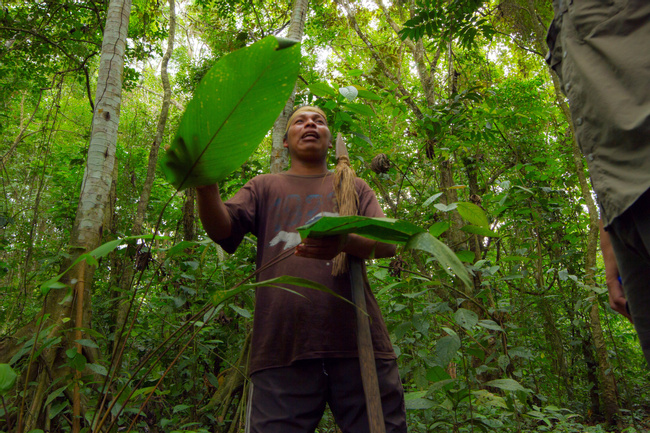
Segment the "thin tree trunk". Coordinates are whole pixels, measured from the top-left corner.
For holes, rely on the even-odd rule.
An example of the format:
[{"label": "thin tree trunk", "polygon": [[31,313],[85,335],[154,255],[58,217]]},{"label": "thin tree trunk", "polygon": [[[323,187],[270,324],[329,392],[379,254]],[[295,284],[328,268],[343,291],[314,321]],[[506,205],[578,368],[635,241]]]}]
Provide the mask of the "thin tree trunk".
[{"label": "thin tree trunk", "polygon": [[[598,248],[599,227],[597,207],[593,199],[590,187],[585,175],[583,158],[576,139],[569,108],[561,92],[559,80],[556,74],[549,67],[549,72],[554,85],[557,101],[564,114],[567,121],[571,128],[572,154],[581,191],[582,196],[588,209],[589,219],[587,246],[585,253],[585,284],[589,287],[595,286],[596,259]],[[592,300],[592,306],[590,310],[590,327],[597,357],[601,382],[601,396],[606,417],[609,423],[616,422],[620,424],[619,416],[619,408],[613,371],[609,362],[606,345],[599,316],[597,295],[593,295]],[[528,9],[531,14],[537,47],[539,52],[544,52],[545,28],[538,18],[533,0],[528,0]]]},{"label": "thin tree trunk", "polygon": [[[159,149],[162,142],[167,121],[171,102],[171,89],[167,67],[173,51],[176,25],[175,0],[169,0],[170,15],[169,20],[169,31],[166,51],[161,62],[161,78],[163,89],[163,99],[155,136],[150,149],[146,177],[141,192],[131,230],[131,235],[138,235],[142,234],[144,221],[154,181]],[[120,289],[118,298],[119,302],[116,309],[115,322],[115,329],[118,334],[123,327],[129,314],[130,303],[125,301],[125,294],[130,293],[132,289],[132,283],[135,269],[132,260],[137,257],[137,252],[129,245],[129,251],[121,268],[119,284]],[[118,348],[121,338],[116,334],[113,345],[114,353]]]},{"label": "thin tree trunk", "polygon": [[586,332],[582,339],[582,349],[587,371],[587,381],[593,386],[589,389],[589,393],[591,408],[590,410],[593,415],[600,415],[600,397],[599,399],[600,392],[598,378],[597,379],[598,366],[593,355],[593,346],[592,341]]},{"label": "thin tree trunk", "polygon": [[161,62],[161,78],[163,89],[163,97],[162,104],[157,126],[156,134],[150,150],[146,178],[141,193],[132,229],[132,234],[140,234],[148,205],[154,180],[158,154],[159,149],[162,142],[167,121],[171,102],[171,89],[168,71],[168,64],[173,52],[176,25],[175,4],[175,0],[169,0],[170,15],[169,18],[169,31],[166,51]]},{"label": "thin tree trunk", "polygon": [[[368,38],[362,31],[356,20],[352,4],[347,0],[334,0],[338,5],[342,6],[352,27],[367,47],[371,55],[386,77],[393,82],[416,118],[420,120],[424,119],[421,109],[413,99],[411,94],[403,85],[398,75],[394,74],[383,61]],[[426,56],[422,39],[415,42],[407,39],[404,42],[412,53],[426,99],[426,103],[429,109],[433,109],[436,103],[435,96],[435,80],[434,73],[440,54],[438,49],[429,71],[425,62]],[[441,157],[438,162],[437,172],[439,173],[440,188],[444,194],[441,201],[446,204],[450,204],[458,200],[457,192],[454,188],[453,163],[451,159]],[[465,247],[464,235],[460,230],[463,221],[457,211],[452,211],[449,215],[451,227],[447,234],[447,243],[452,249],[457,250]],[[386,21],[397,34],[400,30],[399,26],[392,19],[382,0],[375,0],[375,2],[382,11]],[[428,158],[434,159],[436,140],[427,133],[425,147]],[[453,63],[450,42],[449,49],[450,94],[455,92],[455,73]],[[457,288],[472,298],[475,290],[468,289],[463,285]],[[479,315],[483,312],[476,306],[471,305],[467,308],[475,309]]]},{"label": "thin tree trunk", "polygon": [[[439,48],[430,66],[430,71],[427,70],[427,66],[425,61],[426,55],[422,39],[415,41],[406,38],[404,42],[410,50],[413,56],[420,81],[425,94],[428,107],[433,108],[436,102],[435,97],[435,82],[434,71],[441,52]],[[375,2],[382,11],[387,22],[398,36],[401,29],[399,26],[391,17],[389,11],[385,6],[382,0],[375,0]]]},{"label": "thin tree trunk", "polygon": [[559,376],[558,385],[556,394],[561,395],[560,385],[561,381],[565,386],[568,382],[568,369],[566,363],[564,352],[564,346],[561,335],[557,331],[557,326],[552,307],[544,294],[546,287],[544,279],[545,272],[543,259],[544,255],[544,247],[542,241],[541,230],[536,218],[530,217],[534,226],[533,230],[536,236],[536,250],[535,273],[534,273],[537,289],[541,294],[539,301],[539,309],[543,319],[543,328],[546,339],[552,349],[552,357],[556,375]]},{"label": "thin tree trunk", "polygon": [[[27,277],[29,273],[34,247],[34,240],[36,236],[40,210],[40,202],[42,193],[47,183],[46,179],[48,157],[50,147],[52,131],[50,135],[46,141],[46,147],[42,156],[43,161],[43,167],[40,174],[37,178],[36,195],[33,207],[32,219],[29,226],[29,232],[25,257],[21,272],[20,283],[20,290],[26,294],[27,292]],[[29,120],[23,126],[22,112],[24,109],[24,96],[21,105],[21,130],[10,150],[5,155],[4,159],[14,150],[22,138],[27,127],[31,122],[38,109],[43,92],[41,91],[37,105]],[[61,82],[52,106],[58,107],[61,99],[62,87],[63,87]],[[56,107],[52,122],[52,129],[54,131],[59,111]],[[51,109],[45,122],[48,123],[51,115]]]},{"label": "thin tree trunk", "polygon": [[[41,89],[39,95],[36,105],[32,114],[26,122],[24,119],[24,115],[25,93],[23,93],[21,100],[21,113],[19,131],[10,148],[2,157],[0,160],[0,164],[5,165],[11,155],[23,138],[27,129],[33,120],[37,112],[41,102],[43,93],[45,89]],[[59,99],[60,97],[60,88],[59,90]]]},{"label": "thin tree trunk", "polygon": [[[447,206],[458,201],[458,194],[455,188],[454,173],[454,154],[447,156],[441,155],[438,160],[438,168],[440,179],[440,188],[443,193],[441,199]],[[463,220],[457,210],[453,210],[448,213],[451,225],[447,233],[447,243],[450,248],[455,251],[466,249],[467,244],[465,240],[465,235],[460,229],[463,224]],[[456,71],[453,60],[453,44],[451,40],[448,45],[448,71],[449,87],[448,91],[450,96],[457,92],[457,88]],[[470,288],[461,283],[463,282],[457,281],[457,288],[472,299],[479,288],[477,279],[473,279],[474,286]],[[469,304],[465,307],[482,316],[483,313],[477,305]],[[430,149],[431,157],[434,158],[434,142],[426,147]],[[454,134],[453,125],[449,133]],[[475,260],[480,259],[477,256]]]},{"label": "thin tree trunk", "polygon": [[[295,98],[296,87],[295,86],[282,112],[276,120],[273,127],[272,140],[272,145],[270,161],[270,173],[278,173],[285,170],[289,164],[289,156],[288,151],[283,144],[283,140],[289,116],[293,109]],[[308,7],[308,0],[294,0],[294,6],[291,20],[287,35],[287,38],[298,41],[302,40]]]},{"label": "thin tree trunk", "polygon": [[196,188],[188,188],[185,192],[185,199],[183,207],[183,218],[182,222],[183,228],[183,240],[188,241],[196,240],[196,212],[195,208],[196,198]]},{"label": "thin tree trunk", "polygon": [[[570,402],[572,394],[568,386],[568,370],[565,358],[564,343],[563,345],[561,334],[557,332],[557,326],[552,305],[548,301],[548,300],[543,294],[539,300],[539,311],[543,318],[543,327],[545,336],[552,349],[551,357],[553,361],[555,371],[558,377],[558,387],[556,393],[559,398],[562,394],[560,384],[568,391],[566,395]],[[563,405],[569,402],[561,402]],[[539,286],[540,290],[544,286]]]}]

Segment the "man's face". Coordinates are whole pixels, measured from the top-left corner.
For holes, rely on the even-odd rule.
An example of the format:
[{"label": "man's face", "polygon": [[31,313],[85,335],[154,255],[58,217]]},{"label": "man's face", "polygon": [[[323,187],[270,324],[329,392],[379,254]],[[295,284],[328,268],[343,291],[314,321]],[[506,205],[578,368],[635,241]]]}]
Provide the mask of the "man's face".
[{"label": "man's face", "polygon": [[284,146],[288,148],[292,158],[296,158],[306,161],[312,161],[316,162],[327,158],[327,151],[331,146],[331,133],[327,125],[326,119],[320,114],[314,111],[305,111],[300,113],[292,119],[287,132],[287,137],[284,141]]}]

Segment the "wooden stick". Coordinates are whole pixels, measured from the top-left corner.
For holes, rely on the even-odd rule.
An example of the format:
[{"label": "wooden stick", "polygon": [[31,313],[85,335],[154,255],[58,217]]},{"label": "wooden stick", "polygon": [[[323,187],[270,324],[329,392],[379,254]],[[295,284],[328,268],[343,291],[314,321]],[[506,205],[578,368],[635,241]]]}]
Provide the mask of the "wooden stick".
[{"label": "wooden stick", "polygon": [[357,319],[357,340],[362,381],[363,385],[366,403],[368,419],[371,433],[385,433],[385,426],[378,381],[376,366],[368,316],[364,313],[367,311],[364,286],[363,270],[362,259],[348,255],[352,294],[352,299],[357,307],[356,315]]},{"label": "wooden stick", "polygon": [[[335,275],[345,268],[350,272],[352,300],[356,307],[357,327],[357,341],[361,376],[365,397],[370,433],[385,433],[385,424],[381,402],[374,352],[366,304],[363,271],[363,260],[347,254],[346,266],[336,266],[333,270]],[[354,180],[356,176],[349,164],[349,157],[347,149],[340,133],[338,133],[336,141],[336,156],[338,161],[334,179],[337,204],[340,215],[356,215],[358,211],[358,197],[356,193]]]},{"label": "wooden stick", "polygon": [[[76,318],[75,322],[76,328],[74,334],[75,341],[81,340],[82,336],[81,328],[83,327],[83,308],[85,285],[85,271],[86,265],[83,261],[80,265],[80,269],[78,275],[78,280],[76,286]],[[75,382],[73,396],[73,424],[72,429],[73,433],[79,433],[80,429],[81,413],[81,404],[80,387],[79,383],[81,379],[81,371],[75,369]],[[76,342],[75,345],[78,354],[82,354],[82,347],[80,343]]]}]

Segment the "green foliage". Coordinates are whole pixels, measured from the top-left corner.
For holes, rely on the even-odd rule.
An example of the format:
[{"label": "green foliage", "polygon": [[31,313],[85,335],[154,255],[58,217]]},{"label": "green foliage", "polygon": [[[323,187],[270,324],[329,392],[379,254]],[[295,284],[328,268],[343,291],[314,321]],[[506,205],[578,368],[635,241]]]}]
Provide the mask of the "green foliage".
[{"label": "green foliage", "polygon": [[441,265],[446,272],[452,271],[469,288],[472,284],[469,275],[463,264],[448,246],[434,237],[429,232],[422,232],[412,237],[406,245],[406,248],[420,250],[424,251],[432,255]]},{"label": "green foliage", "polygon": [[15,383],[18,376],[14,371],[9,364],[0,363],[0,395],[4,395],[13,389]]},{"label": "green foliage", "polygon": [[104,257],[115,250],[119,246],[126,242],[141,239],[145,240],[154,238],[154,235],[143,235],[141,236],[130,236],[104,243],[90,252],[79,255],[69,267],[59,274],[41,284],[41,292],[46,296],[50,289],[60,289],[68,287],[68,285],[59,281],[65,274],[80,262],[85,261],[89,266],[98,267],[98,260]]},{"label": "green foliage", "polygon": [[[335,84],[334,87],[325,82],[317,82],[309,85],[310,97],[308,103],[318,105],[328,114],[329,126],[334,136],[340,131],[346,135],[350,134],[356,143],[363,141],[372,145],[370,138],[364,134],[360,125],[370,117],[375,116],[375,112],[370,104],[355,103],[353,101],[359,98],[371,101],[381,100],[382,97],[360,85],[351,85],[340,87]],[[320,97],[315,102],[311,98],[312,96]]]},{"label": "green foliage", "polygon": [[[385,3],[386,11],[357,2],[353,14],[365,39],[361,39],[342,10],[326,3],[309,4],[295,104],[317,104],[327,112],[333,130],[347,135],[353,168],[374,190],[387,216],[418,229],[411,234],[389,234],[403,240],[419,232],[426,252],[399,247],[397,258],[367,261],[370,283],[390,332],[405,389],[409,432],[479,432],[567,432],[642,431],[648,430],[648,376],[634,328],[608,306],[603,265],[598,257],[595,281],[587,280],[590,224],[572,150],[574,139],[541,56],[545,50],[539,24],[551,20],[550,2],[518,0],[499,2],[423,0],[411,7],[402,1]],[[69,432],[73,411],[69,396],[78,382],[91,418],[100,396],[107,395],[115,430],[148,431],[237,431],[245,399],[245,383],[230,383],[231,373],[246,367],[238,361],[253,323],[255,285],[240,284],[256,267],[255,239],[247,236],[236,253],[230,256],[204,236],[188,199],[191,189],[170,199],[176,190],[157,172],[143,225],[143,240],[128,239],[143,185],[163,92],[157,64],[168,32],[166,2],[133,1],[115,172],[105,175],[114,185],[103,227],[103,247],[81,258],[96,266],[87,299],[90,322],[77,342],[67,308],[73,297],[69,287],[55,288],[72,255],[67,247],[79,200],[92,117],[88,94],[92,95],[107,1],[6,1],[0,6],[0,169],[0,337],[4,344],[0,359],[21,378],[3,397],[0,420],[15,429],[23,393],[28,408],[42,372],[48,373],[39,419],[53,431]],[[229,53],[272,35],[282,35],[292,14],[289,2],[200,1],[183,6],[171,66],[172,106],[162,145],[171,144],[185,105],[203,76]],[[221,196],[229,198],[252,177],[268,171],[271,137],[265,137],[245,163],[220,181]],[[601,373],[612,373],[622,428],[605,425]],[[117,337],[116,310],[134,300],[121,365],[110,362]],[[596,354],[594,308],[598,311],[610,370],[601,372]],[[120,276],[131,266],[138,270],[130,287],[120,288]],[[39,285],[49,279],[52,286],[45,302],[53,314],[42,314],[44,299]],[[390,164],[377,174],[370,162],[381,153]],[[326,415],[317,431],[334,432],[333,417]],[[54,353],[58,362],[53,370],[42,368],[41,360]],[[463,284],[453,265],[472,275]],[[102,394],[102,380],[110,378],[109,394]],[[296,281],[270,282],[291,288]],[[408,35],[416,49],[398,39]],[[148,395],[152,395],[143,412],[136,416]],[[232,384],[231,401],[222,397]]]},{"label": "green foliage", "polygon": [[212,184],[223,179],[245,161],[255,150],[281,111],[291,91],[296,78],[300,61],[300,45],[292,41],[269,37],[257,43],[223,57],[203,78],[186,110],[170,148],[161,160],[161,165],[169,181],[179,190],[191,187]]},{"label": "green foliage", "polygon": [[54,3],[45,1],[32,1],[28,2],[9,0],[1,4],[0,29],[0,37],[7,42],[0,47],[0,56],[3,60],[0,64],[0,103],[9,100],[12,93],[21,90],[35,91],[52,86],[53,75],[63,69],[69,70],[76,80],[85,80],[84,71],[99,51],[105,17],[105,4],[88,1],[77,1],[66,0]]},{"label": "green foliage", "polygon": [[472,203],[462,202],[457,204],[456,208],[461,216],[467,221],[477,226],[485,228],[490,226],[484,211],[478,206]]},{"label": "green foliage", "polygon": [[489,39],[494,35],[495,29],[488,19],[478,12],[485,2],[481,0],[422,0],[418,2],[418,9],[415,15],[404,23],[404,27],[400,32],[401,39],[419,40],[425,35],[439,39],[440,45],[455,39],[461,46],[468,48],[475,44],[477,35],[481,34],[484,38]]}]

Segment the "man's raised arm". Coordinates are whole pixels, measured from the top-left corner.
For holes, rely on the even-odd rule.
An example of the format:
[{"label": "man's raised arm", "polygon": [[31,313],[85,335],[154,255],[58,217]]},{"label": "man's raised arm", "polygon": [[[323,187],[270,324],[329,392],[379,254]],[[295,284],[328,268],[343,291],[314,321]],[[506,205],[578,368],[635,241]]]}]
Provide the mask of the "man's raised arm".
[{"label": "man's raised arm", "polygon": [[199,216],[202,222],[204,228],[210,238],[215,242],[226,238],[230,236],[232,225],[230,216],[223,201],[220,196],[219,189],[217,184],[197,187],[197,199],[199,211]]}]

